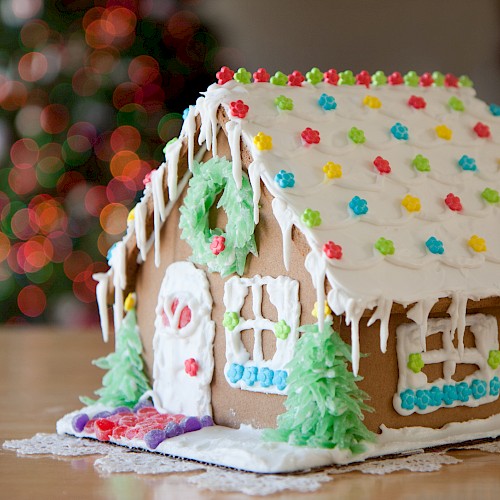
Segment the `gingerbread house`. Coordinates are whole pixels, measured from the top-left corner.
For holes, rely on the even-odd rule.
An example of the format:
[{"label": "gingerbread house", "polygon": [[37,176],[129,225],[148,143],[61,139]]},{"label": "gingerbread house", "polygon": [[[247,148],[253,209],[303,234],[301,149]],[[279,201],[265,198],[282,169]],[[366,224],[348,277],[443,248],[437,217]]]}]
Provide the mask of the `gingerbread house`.
[{"label": "gingerbread house", "polygon": [[289,366],[304,325],[316,323],[320,332],[329,323],[351,347],[351,368],[373,409],[363,420],[380,444],[392,442],[391,452],[500,435],[500,352],[499,348],[500,292],[500,176],[500,108],[477,99],[469,78],[436,73],[393,75],[311,70],[271,76],[262,68],[253,74],[222,68],[217,81],[186,112],[181,135],[165,147],[166,161],[145,180],[145,193],[131,215],[126,237],[110,251],[110,272],[95,276],[104,337],[108,337],[108,305],[112,305],[115,331],[122,323],[124,298],[133,291],[137,299],[137,322],[156,409],[189,415],[211,414],[216,424],[234,428],[247,423],[257,428],[274,427],[288,395]]}]

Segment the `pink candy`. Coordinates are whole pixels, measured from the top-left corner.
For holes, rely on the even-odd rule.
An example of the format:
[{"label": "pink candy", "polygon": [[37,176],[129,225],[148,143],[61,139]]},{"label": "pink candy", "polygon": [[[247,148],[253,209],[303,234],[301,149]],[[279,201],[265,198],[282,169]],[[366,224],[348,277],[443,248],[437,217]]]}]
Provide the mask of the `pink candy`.
[{"label": "pink candy", "polygon": [[363,71],[356,75],[356,84],[359,85],[363,85],[367,87],[367,89],[370,85],[371,81],[371,77],[370,75],[367,71],[363,70]]},{"label": "pink candy", "polygon": [[223,66],[220,71],[216,73],[217,80],[217,84],[222,85],[233,79],[234,75],[234,71],[233,71],[229,68],[227,66]]},{"label": "pink candy", "polygon": [[225,238],[222,236],[214,236],[212,241],[210,245],[210,249],[214,255],[218,255],[223,251],[225,250]]},{"label": "pink candy", "polygon": [[421,74],[419,81],[419,85],[423,87],[427,87],[431,86],[434,82],[432,75],[428,72]]},{"label": "pink candy", "polygon": [[342,257],[342,248],[341,246],[336,244],[332,241],[327,241],[323,246],[323,251],[328,258],[331,259],[341,259]]},{"label": "pink candy", "polygon": [[249,110],[249,108],[242,100],[238,100],[236,101],[232,101],[230,104],[230,111],[232,116],[237,117],[242,119],[245,118]]},{"label": "pink candy", "polygon": [[311,129],[312,128],[307,127],[306,129],[301,132],[301,137],[304,142],[309,145],[314,144],[318,144],[320,141],[320,135],[319,131]]},{"label": "pink candy", "polygon": [[380,156],[378,156],[374,159],[373,163],[375,167],[376,167],[380,174],[387,174],[391,172],[391,169],[389,161],[385,159]]},{"label": "pink candy", "polygon": [[253,77],[254,81],[258,83],[262,83],[269,82],[270,78],[270,76],[264,68],[260,68],[255,72],[253,73]]},{"label": "pink candy", "polygon": [[491,135],[490,129],[489,129],[488,125],[478,122],[474,127],[473,129],[477,136],[481,138],[489,138]]},{"label": "pink candy", "polygon": [[404,79],[401,74],[400,72],[393,72],[388,78],[388,83],[391,85],[400,85],[404,83]]},{"label": "pink candy", "polygon": [[337,85],[339,80],[339,76],[336,70],[334,69],[330,69],[324,73],[324,81],[329,84],[333,85]]},{"label": "pink candy", "polygon": [[185,371],[188,375],[192,377],[196,376],[199,368],[199,366],[197,362],[194,358],[190,358],[184,361],[185,368]]},{"label": "pink candy", "polygon": [[416,109],[424,109],[426,106],[426,102],[424,98],[413,95],[409,98],[408,103],[408,105]]},{"label": "pink candy", "polygon": [[446,196],[445,201],[446,205],[453,211],[461,211],[463,207],[462,206],[460,198],[452,193],[450,193]]},{"label": "pink candy", "polygon": [[301,86],[305,79],[303,75],[298,71],[294,71],[289,75],[288,76],[288,85],[291,86]]},{"label": "pink candy", "polygon": [[458,87],[459,80],[458,79],[456,76],[450,73],[447,73],[445,77],[444,83],[446,87]]}]

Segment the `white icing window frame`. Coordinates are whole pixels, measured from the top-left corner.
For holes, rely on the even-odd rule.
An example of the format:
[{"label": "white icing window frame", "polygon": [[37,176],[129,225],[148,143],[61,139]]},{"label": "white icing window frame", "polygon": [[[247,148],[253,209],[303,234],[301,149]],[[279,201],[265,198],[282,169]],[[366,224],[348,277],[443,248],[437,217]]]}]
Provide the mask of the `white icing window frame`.
[{"label": "white icing window frame", "polygon": [[[237,382],[232,382],[228,373],[233,364],[241,366],[245,369],[254,367],[258,370],[267,369],[271,370],[275,373],[279,371],[287,373],[285,366],[293,357],[295,346],[299,336],[299,325],[301,309],[299,299],[299,282],[286,276],[275,277],[255,275],[251,278],[232,277],[225,283],[224,292],[224,303],[226,312],[235,313],[239,316],[239,323],[231,330],[225,327],[226,341],[226,363],[224,371],[227,382],[233,387],[254,392],[259,392],[279,394],[287,394],[287,389],[273,383],[264,387],[257,379],[253,384],[247,384],[242,377]],[[278,312],[278,321],[284,321],[291,329],[286,339],[276,338],[276,351],[271,359],[264,359],[262,344],[262,331],[267,330],[274,331],[276,323],[264,317],[262,313],[262,306],[263,286],[266,286],[269,300]],[[248,352],[243,343],[241,333],[246,330],[252,330],[254,334],[254,345],[252,355]],[[252,293],[252,305],[253,319],[246,319],[241,317],[241,310],[251,289]]]}]

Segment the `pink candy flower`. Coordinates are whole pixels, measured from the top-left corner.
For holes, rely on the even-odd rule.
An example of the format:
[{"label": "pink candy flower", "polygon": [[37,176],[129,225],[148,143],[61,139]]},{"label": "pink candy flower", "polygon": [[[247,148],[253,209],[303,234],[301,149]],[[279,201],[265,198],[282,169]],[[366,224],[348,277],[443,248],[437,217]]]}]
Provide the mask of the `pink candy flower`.
[{"label": "pink candy flower", "polygon": [[269,82],[270,78],[270,76],[264,68],[260,68],[255,72],[254,71],[253,76],[254,82],[261,83]]},{"label": "pink candy flower", "polygon": [[426,102],[424,98],[413,95],[409,98],[408,103],[408,105],[416,109],[424,109],[426,106]]},{"label": "pink candy flower", "polygon": [[145,186],[151,182],[151,180],[152,172],[148,172],[145,176],[143,180],[143,185]]},{"label": "pink candy flower", "polygon": [[363,85],[367,87],[367,89],[370,85],[371,81],[371,76],[365,69],[358,74],[356,76],[356,84],[359,85]]},{"label": "pink candy flower", "polygon": [[391,172],[391,169],[389,161],[385,159],[380,156],[378,156],[374,159],[373,163],[375,167],[376,167],[380,174],[387,174]]},{"label": "pink candy flower", "polygon": [[312,128],[307,127],[306,129],[302,131],[301,136],[302,140],[307,144],[318,144],[320,141],[320,135],[319,131],[311,129]]},{"label": "pink candy flower", "polygon": [[489,128],[488,125],[478,122],[474,127],[473,129],[477,136],[481,138],[487,138],[491,136],[491,133]]},{"label": "pink candy flower", "polygon": [[404,83],[404,79],[401,74],[400,72],[393,72],[388,78],[388,83],[391,85],[400,85]]},{"label": "pink candy flower", "polygon": [[446,205],[453,211],[461,211],[463,207],[462,206],[460,198],[452,193],[450,193],[446,196],[445,201]]},{"label": "pink candy flower", "polygon": [[427,72],[421,75],[419,81],[419,85],[423,87],[430,87],[434,82],[433,78],[431,73]]},{"label": "pink candy flower", "polygon": [[339,75],[335,69],[330,69],[324,73],[324,81],[329,84],[333,85],[337,85],[339,79]]},{"label": "pink candy flower", "polygon": [[199,366],[197,362],[194,358],[190,358],[184,361],[185,368],[185,371],[189,376],[194,377],[196,376],[199,368]]},{"label": "pink candy flower", "polygon": [[218,80],[217,83],[220,85],[222,85],[233,79],[234,75],[234,71],[233,71],[229,68],[227,66],[223,66],[220,70],[220,71],[216,73],[216,76]]},{"label": "pink candy flower", "polygon": [[458,79],[456,76],[450,73],[447,73],[445,77],[444,83],[446,87],[458,87],[459,80]]},{"label": "pink candy flower", "polygon": [[210,249],[214,255],[218,255],[223,251],[225,250],[225,238],[222,236],[214,236],[212,241],[210,245]]},{"label": "pink candy flower", "polygon": [[328,258],[331,259],[341,259],[342,257],[342,246],[338,245],[331,241],[327,241],[323,246],[323,251]]},{"label": "pink candy flower", "polygon": [[249,108],[242,100],[238,100],[236,101],[232,101],[230,104],[230,111],[232,116],[237,117],[242,119],[245,118],[249,110]]},{"label": "pink candy flower", "polygon": [[288,85],[291,86],[301,86],[305,79],[303,75],[298,71],[294,71],[289,75],[288,76]]}]

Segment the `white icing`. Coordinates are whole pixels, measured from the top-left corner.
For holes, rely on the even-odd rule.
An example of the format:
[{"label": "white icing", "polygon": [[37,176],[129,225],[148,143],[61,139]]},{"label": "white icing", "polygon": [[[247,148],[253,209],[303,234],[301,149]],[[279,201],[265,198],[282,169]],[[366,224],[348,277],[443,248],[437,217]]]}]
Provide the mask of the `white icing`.
[{"label": "white icing", "polygon": [[165,162],[167,166],[167,182],[169,197],[169,199],[177,199],[177,187],[178,167],[179,157],[182,146],[182,140],[178,139],[172,143],[168,144],[165,148]]},{"label": "white icing", "polygon": [[146,247],[147,243],[146,230],[146,222],[148,209],[147,205],[147,201],[143,198],[135,207],[134,212],[134,226],[136,238],[136,243],[141,257],[144,261],[146,257]]},{"label": "white icing", "polygon": [[110,275],[109,271],[106,273],[96,273],[92,275],[93,279],[97,281],[96,292],[96,296],[98,307],[99,314],[100,318],[100,323],[102,334],[103,340],[106,344],[109,339],[109,320],[107,303],[107,299],[109,280]]},{"label": "white icing", "polygon": [[127,282],[126,269],[126,245],[124,240],[116,243],[116,245],[112,251],[109,261],[114,289],[115,294],[113,307],[114,317],[114,323],[115,331],[119,330],[123,317],[123,293],[126,287]]}]

